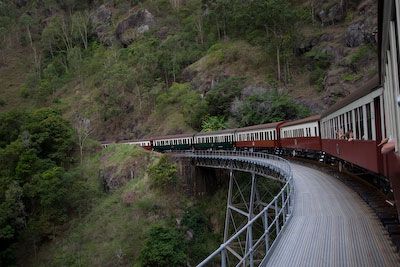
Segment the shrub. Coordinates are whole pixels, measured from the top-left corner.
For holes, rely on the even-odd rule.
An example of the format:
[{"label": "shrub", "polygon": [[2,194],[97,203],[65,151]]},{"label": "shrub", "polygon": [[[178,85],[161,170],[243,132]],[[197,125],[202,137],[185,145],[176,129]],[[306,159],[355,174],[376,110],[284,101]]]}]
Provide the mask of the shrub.
[{"label": "shrub", "polygon": [[305,107],[297,103],[286,94],[281,94],[277,92],[270,92],[268,93],[262,93],[250,96],[244,100],[236,104],[235,108],[232,112],[234,117],[240,126],[246,126],[279,121],[297,119],[309,115],[309,110]]},{"label": "shrub", "polygon": [[207,132],[219,130],[227,128],[226,127],[226,122],[224,117],[218,116],[208,116],[203,120],[202,125],[202,130],[203,132]]},{"label": "shrub", "polygon": [[361,61],[363,59],[367,57],[376,50],[374,49],[372,49],[370,45],[362,45],[364,46],[360,46],[355,53],[350,56],[350,64],[354,65]]},{"label": "shrub", "polygon": [[329,53],[328,52],[317,49],[312,49],[312,50],[306,53],[305,55],[311,62],[311,66],[313,69],[318,68],[325,70],[325,69],[329,68],[332,59],[332,55]]},{"label": "shrub", "polygon": [[323,89],[323,84],[325,77],[326,73],[327,72],[322,69],[318,67],[311,71],[310,76],[310,83],[313,84],[317,85],[318,89],[318,91],[322,91]]},{"label": "shrub", "polygon": [[343,75],[342,78],[344,81],[348,81],[352,82],[360,79],[361,77],[361,75],[352,73],[347,73]]},{"label": "shrub", "polygon": [[182,113],[186,119],[186,123],[195,129],[200,130],[202,122],[207,113],[207,106],[205,101],[201,97],[199,93],[192,89],[188,83],[174,83],[167,92],[160,94],[157,98],[157,109],[160,114],[164,114],[165,110],[169,107],[174,106],[178,108]]},{"label": "shrub", "polygon": [[220,82],[208,92],[205,98],[208,104],[208,111],[211,116],[225,116],[229,115],[229,109],[233,100],[240,95],[244,84],[244,79],[236,77],[230,77]]},{"label": "shrub", "polygon": [[181,242],[185,239],[180,232],[173,228],[158,226],[153,226],[149,231],[147,240],[141,252],[140,258],[143,266],[185,266],[186,260],[186,246],[185,242]]},{"label": "shrub", "polygon": [[176,184],[177,180],[177,172],[176,165],[169,162],[167,156],[163,155],[158,162],[149,168],[149,174],[151,182],[151,183],[154,187],[163,188],[173,186]]}]

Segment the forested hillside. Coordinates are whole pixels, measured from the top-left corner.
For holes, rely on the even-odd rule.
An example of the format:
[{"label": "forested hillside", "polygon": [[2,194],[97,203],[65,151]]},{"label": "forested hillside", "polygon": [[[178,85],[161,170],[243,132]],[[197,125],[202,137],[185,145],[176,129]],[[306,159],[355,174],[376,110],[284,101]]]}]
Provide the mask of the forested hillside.
[{"label": "forested hillside", "polygon": [[2,110],[10,110],[16,107],[49,106],[60,110],[64,117],[73,122],[77,116],[90,119],[94,136],[102,140],[134,138],[159,134],[171,134],[211,128],[234,127],[297,117],[320,111],[334,103],[376,72],[376,9],[374,1],[288,1],[268,0],[244,1],[209,0],[89,1],[61,1],[53,0],[1,1],[1,86],[0,101]]},{"label": "forested hillside", "polygon": [[[100,152],[98,141],[142,138],[152,136],[205,131],[299,118],[322,111],[351,92],[377,72],[377,8],[374,0],[45,0],[0,0],[0,265],[16,264],[38,266],[95,265],[99,266],[130,265],[137,261],[138,265],[155,266],[153,260],[175,261],[177,266],[184,264],[187,259],[199,260],[218,244],[220,215],[217,208],[225,192],[219,192],[200,201],[180,196],[179,191],[159,189],[172,181],[176,187],[183,186],[177,179],[175,166],[158,155],[131,148],[114,147]],[[161,256],[156,253],[158,245],[169,247],[170,254]],[[190,228],[195,237],[180,244]],[[179,228],[174,227],[176,217],[185,218]],[[194,214],[187,214],[188,207],[198,206]],[[134,170],[125,167],[133,164]],[[161,234],[165,240],[156,239]]]}]

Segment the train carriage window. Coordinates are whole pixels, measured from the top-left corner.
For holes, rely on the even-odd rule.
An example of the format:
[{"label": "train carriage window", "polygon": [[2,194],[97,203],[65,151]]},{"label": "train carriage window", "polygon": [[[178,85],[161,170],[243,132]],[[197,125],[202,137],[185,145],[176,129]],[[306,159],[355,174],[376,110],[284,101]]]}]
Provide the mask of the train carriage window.
[{"label": "train carriage window", "polygon": [[356,139],[360,139],[360,129],[359,124],[360,126],[359,121],[359,115],[358,108],[357,108],[354,110],[355,114],[355,127],[356,125],[355,130],[356,130],[355,137]]},{"label": "train carriage window", "polygon": [[342,123],[341,128],[343,132],[345,129],[345,114],[343,114],[341,115],[342,119]]},{"label": "train carriage window", "polygon": [[368,140],[372,140],[373,139],[372,132],[372,126],[371,105],[369,102],[366,106],[366,111],[367,119],[366,117],[367,123],[367,138]]},{"label": "train carriage window", "polygon": [[359,139],[363,139],[362,140],[367,139],[365,138],[364,123],[364,119],[362,107],[360,107],[358,108],[359,116],[359,122],[360,132]]}]

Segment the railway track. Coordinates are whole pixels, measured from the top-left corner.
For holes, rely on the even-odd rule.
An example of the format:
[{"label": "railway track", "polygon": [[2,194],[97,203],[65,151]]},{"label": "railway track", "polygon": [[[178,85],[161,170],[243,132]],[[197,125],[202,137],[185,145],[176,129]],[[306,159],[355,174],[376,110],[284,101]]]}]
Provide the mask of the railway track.
[{"label": "railway track", "polygon": [[287,227],[268,262],[268,266],[400,266],[400,257],[390,240],[387,232],[369,206],[363,201],[359,195],[339,180],[318,170],[292,163],[295,190],[294,203],[294,210],[291,221]]}]

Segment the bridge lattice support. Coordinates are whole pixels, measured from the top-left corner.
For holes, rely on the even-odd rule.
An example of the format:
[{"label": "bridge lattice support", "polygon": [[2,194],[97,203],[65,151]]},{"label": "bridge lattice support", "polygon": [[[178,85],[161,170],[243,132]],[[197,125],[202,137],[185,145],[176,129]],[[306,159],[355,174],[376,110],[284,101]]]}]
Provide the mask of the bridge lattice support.
[{"label": "bridge lattice support", "polygon": [[[255,215],[262,211],[267,204],[262,201],[262,196],[258,187],[256,172],[252,172],[248,182],[243,184],[243,181],[238,180],[238,178],[233,169],[230,169],[229,176],[229,184],[226,211],[224,235],[224,242],[228,241],[230,237],[234,235],[253,219]],[[243,236],[238,236],[236,240],[226,247],[226,250],[221,259],[221,266],[229,266],[233,265],[230,259],[237,263],[238,262],[243,261],[241,265],[246,266],[253,266],[255,258],[253,254],[255,250],[254,247],[254,233],[253,224],[252,226],[247,228]],[[263,229],[268,228],[268,216],[266,215],[261,218]],[[267,252],[269,246],[269,236],[265,235],[265,247]],[[248,259],[244,261],[243,260],[247,254]],[[271,211],[275,212],[275,205]]]}]

